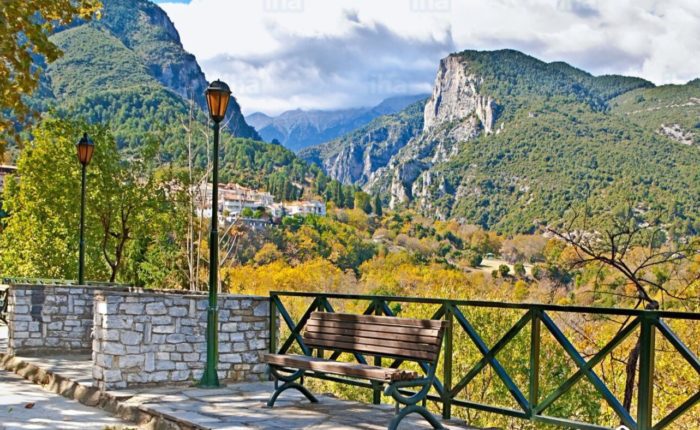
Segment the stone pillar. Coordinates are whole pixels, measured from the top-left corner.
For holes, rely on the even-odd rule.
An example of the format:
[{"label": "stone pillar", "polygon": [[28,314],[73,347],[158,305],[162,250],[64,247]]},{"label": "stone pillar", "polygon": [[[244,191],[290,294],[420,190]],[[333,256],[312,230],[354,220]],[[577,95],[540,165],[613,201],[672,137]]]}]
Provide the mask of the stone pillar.
[{"label": "stone pillar", "polygon": [[93,326],[93,297],[97,287],[84,286],[28,285],[11,285],[8,294],[8,353],[15,355],[41,355],[75,353],[89,354],[91,350],[91,334]]},{"label": "stone pillar", "polygon": [[[93,375],[95,385],[103,389],[112,389],[144,385],[190,383],[198,381],[202,374],[206,357],[206,318],[207,298],[203,295],[151,292],[132,293],[103,291],[95,295],[93,356],[94,366]],[[238,381],[261,380],[265,378],[265,367],[261,362],[261,355],[267,351],[269,306],[267,297],[221,295],[220,299],[219,320],[219,375],[220,379]]]}]

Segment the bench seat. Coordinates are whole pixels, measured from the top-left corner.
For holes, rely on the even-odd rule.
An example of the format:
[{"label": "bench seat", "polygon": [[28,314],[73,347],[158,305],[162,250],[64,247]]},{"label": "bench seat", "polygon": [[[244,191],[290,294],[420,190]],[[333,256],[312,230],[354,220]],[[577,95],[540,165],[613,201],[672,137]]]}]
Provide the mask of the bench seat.
[{"label": "bench seat", "polygon": [[309,370],[315,372],[332,374],[366,379],[381,382],[390,382],[412,380],[417,379],[421,376],[416,372],[402,369],[387,368],[356,363],[341,362],[328,360],[316,357],[298,355],[264,354],[263,361],[267,364],[280,367],[287,367],[295,369]]},{"label": "bench seat", "polygon": [[[436,381],[435,375],[444,334],[447,325],[447,321],[403,318],[375,315],[362,315],[316,311],[311,313],[305,323],[305,330],[297,339],[306,355],[265,353],[263,360],[269,367],[271,375],[275,378],[275,391],[267,403],[268,407],[273,407],[278,396],[287,389],[296,389],[314,403],[319,401],[303,384],[304,375],[321,377],[326,374],[369,380],[375,390],[385,385],[384,394],[397,401],[397,413],[388,425],[388,430],[397,430],[399,423],[408,415],[414,413],[420,414],[436,429],[445,429],[442,425],[425,407],[429,391]],[[397,368],[404,362],[418,363],[424,371],[420,373],[410,370],[368,365],[364,355],[392,359]],[[354,354],[360,363],[332,361],[343,353]],[[331,359],[324,359],[324,353],[333,351]],[[314,349],[318,356],[313,356]],[[284,382],[280,387],[279,381]]]}]

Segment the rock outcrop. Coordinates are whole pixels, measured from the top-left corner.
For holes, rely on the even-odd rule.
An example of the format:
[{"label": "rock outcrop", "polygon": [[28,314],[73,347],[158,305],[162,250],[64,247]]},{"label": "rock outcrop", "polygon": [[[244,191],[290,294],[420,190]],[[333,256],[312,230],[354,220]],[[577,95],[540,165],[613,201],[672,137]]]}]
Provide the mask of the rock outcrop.
[{"label": "rock outcrop", "polygon": [[[447,162],[459,153],[459,142],[476,138],[483,133],[489,134],[493,132],[497,118],[497,106],[491,95],[481,93],[482,78],[470,70],[468,61],[460,55],[451,55],[440,62],[432,94],[426,103],[423,115],[423,132],[405,145],[390,161],[388,168],[375,172],[368,184],[376,192],[390,192],[390,207],[399,207],[418,197],[418,203],[423,209],[432,210],[432,206],[429,202],[445,195],[448,185],[443,178],[439,178],[427,171],[434,165]],[[388,189],[383,189],[381,184],[391,184]],[[387,175],[391,178],[381,178]]]}]

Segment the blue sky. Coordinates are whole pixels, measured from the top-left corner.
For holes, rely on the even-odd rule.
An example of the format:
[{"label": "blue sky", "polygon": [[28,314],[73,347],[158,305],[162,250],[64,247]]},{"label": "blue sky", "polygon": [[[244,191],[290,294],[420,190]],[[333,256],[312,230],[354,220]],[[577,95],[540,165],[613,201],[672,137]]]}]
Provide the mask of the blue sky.
[{"label": "blue sky", "polygon": [[452,52],[468,49],[517,49],[546,61],[564,61],[595,74],[623,74],[643,77],[656,83],[683,83],[700,76],[700,1],[696,0],[190,0],[162,0],[158,2],[171,17],[187,50],[195,54],[209,80],[220,78],[228,82],[246,113],[258,111],[274,114],[290,109],[328,109],[374,105],[388,96],[430,92],[440,59]]}]

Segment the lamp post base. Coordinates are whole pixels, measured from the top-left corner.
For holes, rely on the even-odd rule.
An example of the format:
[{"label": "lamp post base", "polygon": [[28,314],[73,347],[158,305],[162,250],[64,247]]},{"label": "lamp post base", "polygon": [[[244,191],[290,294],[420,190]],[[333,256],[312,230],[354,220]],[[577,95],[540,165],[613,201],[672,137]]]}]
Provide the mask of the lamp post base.
[{"label": "lamp post base", "polygon": [[204,372],[200,381],[199,386],[209,388],[217,388],[221,386],[218,376],[218,322],[218,308],[210,305],[207,311],[207,360],[205,366]]}]

